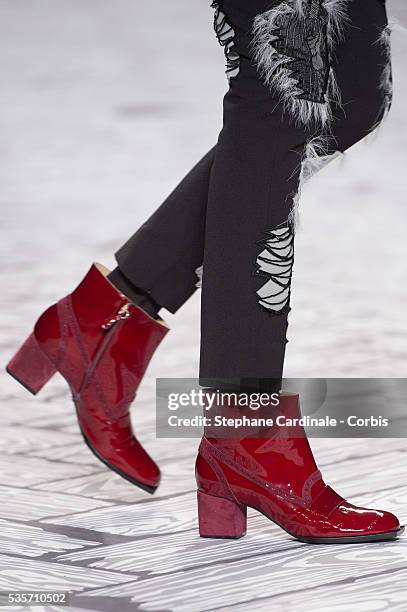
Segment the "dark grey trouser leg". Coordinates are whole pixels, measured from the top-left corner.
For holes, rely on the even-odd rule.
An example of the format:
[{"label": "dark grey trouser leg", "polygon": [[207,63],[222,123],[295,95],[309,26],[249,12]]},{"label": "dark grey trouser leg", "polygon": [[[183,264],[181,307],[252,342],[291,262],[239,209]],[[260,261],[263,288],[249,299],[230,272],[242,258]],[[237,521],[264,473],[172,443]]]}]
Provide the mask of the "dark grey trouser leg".
[{"label": "dark grey trouser leg", "polygon": [[289,306],[294,234],[289,218],[294,196],[297,191],[302,156],[306,141],[306,132],[283,120],[280,108],[270,112],[278,101],[272,99],[267,88],[260,83],[254,69],[248,64],[242,66],[238,77],[224,99],[224,125],[218,141],[216,156],[212,170],[206,218],[206,230],[203,266],[200,375],[201,384],[211,386],[240,385],[242,379],[246,380],[249,387],[259,379],[280,379],[282,372],[286,341],[287,318]]},{"label": "dark grey trouser leg", "polygon": [[205,231],[205,221],[211,170],[215,156],[216,147],[213,147],[194,167],[154,213],[114,254],[121,272],[137,287],[150,294],[156,303],[174,313],[195,291],[198,279],[194,270],[202,265]]},{"label": "dark grey trouser leg", "polygon": [[[309,21],[298,20],[298,25],[310,31],[293,30],[291,16],[275,22],[279,24],[279,45],[274,44],[279,52],[287,55],[287,61],[297,60],[295,67],[304,77],[297,90],[314,81],[308,99],[322,95],[321,82],[312,71],[326,61],[333,70],[341,96],[332,100],[332,119],[321,126],[322,121],[298,121],[307,115],[301,101],[283,110],[277,91],[262,85],[250,57],[250,46],[247,38],[254,11],[265,10],[264,32],[269,32],[271,3],[256,1],[256,7],[241,0],[226,0],[218,3],[235,35],[231,51],[241,56],[240,69],[224,99],[224,126],[220,136],[211,176],[207,213],[203,272],[200,380],[203,385],[239,387],[246,380],[248,387],[265,390],[282,376],[285,350],[291,279],[287,283],[287,268],[293,264],[292,252],[287,249],[287,241],[293,247],[294,241],[289,219],[301,172],[301,159],[309,154],[309,144],[317,137],[324,142],[324,155],[345,150],[366,135],[381,117],[385,93],[380,85],[386,62],[386,51],[378,40],[387,23],[384,5],[374,0],[349,2],[347,19],[341,21],[344,38],[336,43],[334,52],[326,54],[326,48],[315,46],[307,64],[300,59],[310,40],[316,41],[314,16],[321,15],[320,34],[324,37],[324,2],[312,0]],[[264,44],[265,64],[274,62],[275,56],[269,54],[271,38]],[[282,74],[282,82],[290,76]],[[329,89],[326,100],[332,97]],[[332,81],[332,70],[327,73]],[[319,119],[325,114],[318,111]]]}]

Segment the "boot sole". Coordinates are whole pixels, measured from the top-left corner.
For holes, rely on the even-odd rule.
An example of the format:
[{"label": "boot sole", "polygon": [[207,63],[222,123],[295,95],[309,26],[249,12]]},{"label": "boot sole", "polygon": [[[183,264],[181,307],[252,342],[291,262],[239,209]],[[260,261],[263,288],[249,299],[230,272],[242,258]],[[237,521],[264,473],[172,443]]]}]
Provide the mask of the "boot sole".
[{"label": "boot sole", "polygon": [[158,485],[154,487],[145,484],[130,477],[126,474],[110,463],[99,454],[86,437],[81,428],[80,431],[85,443],[89,449],[94,455],[100,461],[111,470],[129,482],[147,492],[153,495],[158,487]]},{"label": "boot sole", "polygon": [[405,531],[405,527],[401,526],[399,530],[395,531],[373,534],[362,536],[334,537],[327,537],[319,538],[294,536],[298,540],[306,543],[321,544],[336,544],[359,543],[369,542],[386,541],[395,540]]},{"label": "boot sole", "polygon": [[[79,430],[87,446],[94,455],[96,457],[105,465],[110,469],[129,482],[147,492],[153,495],[158,487],[158,485],[154,487],[145,484],[133,479],[123,472],[111,464],[100,455],[96,450],[90,443],[83,432],[79,426]],[[19,378],[7,367],[6,368],[7,373],[24,387],[28,391],[32,394],[36,396],[37,392],[28,386]],[[75,410],[77,414],[77,411],[75,406]],[[79,424],[79,418],[78,421]]]},{"label": "boot sole", "polygon": [[393,540],[397,539],[398,536],[403,534],[405,530],[405,526],[401,526],[398,530],[394,531],[372,534],[361,536],[348,536],[338,537],[334,536],[328,537],[310,537],[297,535],[289,531],[276,521],[255,508],[253,508],[261,513],[291,536],[297,540],[305,543],[316,544],[351,544],[372,542]]},{"label": "boot sole", "polygon": [[[110,463],[102,456],[99,453],[92,445],[84,433],[80,425],[77,406],[74,400],[75,411],[77,418],[79,429],[84,441],[86,445],[96,458],[111,470],[116,473],[124,479],[148,493],[154,494],[159,485],[154,486],[148,485],[132,478],[122,471],[115,466]],[[72,394],[72,390],[68,382],[68,384]]]},{"label": "boot sole", "polygon": [[[255,507],[247,505],[247,506],[263,515],[269,520],[275,524],[288,534],[297,540],[305,543],[316,544],[351,544],[384,541],[394,541],[405,532],[405,526],[401,526],[397,531],[385,532],[361,536],[351,536],[337,537],[333,536],[329,537],[313,537],[299,536],[289,531],[276,521]],[[202,535],[199,537],[210,539],[230,539],[237,540],[245,536],[246,532],[237,536],[224,536],[218,535],[214,536],[210,535]]]},{"label": "boot sole", "polygon": [[[103,464],[126,480],[137,486],[148,493],[153,494],[158,486],[150,486],[133,479],[123,472],[111,464],[102,457],[90,443],[87,439],[80,427],[79,426],[80,431],[85,442],[88,447],[91,451]],[[16,376],[14,372],[6,365],[6,372],[19,383],[28,391],[32,394],[36,395],[39,389],[34,389],[27,385],[20,377]],[[75,410],[77,415],[77,410],[75,405]],[[79,418],[78,421],[79,424]]]}]

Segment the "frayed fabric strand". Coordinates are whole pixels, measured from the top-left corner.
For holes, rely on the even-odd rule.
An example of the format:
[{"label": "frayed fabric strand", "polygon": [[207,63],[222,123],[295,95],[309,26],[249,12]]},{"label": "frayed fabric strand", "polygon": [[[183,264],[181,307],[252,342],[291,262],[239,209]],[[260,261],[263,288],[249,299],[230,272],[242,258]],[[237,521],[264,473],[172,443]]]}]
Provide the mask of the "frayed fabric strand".
[{"label": "frayed fabric strand", "polygon": [[226,74],[229,81],[238,76],[240,68],[240,57],[235,48],[235,32],[230,24],[226,15],[222,9],[222,1],[214,0],[211,5],[214,10],[214,29],[219,43],[224,49],[224,53],[226,61]]},{"label": "frayed fabric strand", "polygon": [[297,229],[299,225],[299,204],[304,186],[309,179],[317,173],[329,163],[344,155],[341,151],[335,149],[333,145],[335,144],[335,138],[326,134],[322,134],[309,139],[305,147],[303,156],[302,158],[297,191],[293,198],[293,203],[288,220],[293,227]]}]

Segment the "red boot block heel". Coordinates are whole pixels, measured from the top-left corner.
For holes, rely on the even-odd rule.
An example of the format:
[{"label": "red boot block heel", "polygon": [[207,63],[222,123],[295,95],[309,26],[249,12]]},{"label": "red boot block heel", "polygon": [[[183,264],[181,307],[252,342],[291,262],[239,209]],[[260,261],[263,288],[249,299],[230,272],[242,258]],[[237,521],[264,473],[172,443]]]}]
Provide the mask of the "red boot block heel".
[{"label": "red boot block heel", "polygon": [[54,365],[43,352],[40,348],[35,338],[34,333],[32,333],[23,344],[7,365],[6,370],[12,376],[29,391],[34,395],[38,393],[41,389],[55,373],[57,371]]},{"label": "red boot block heel", "polygon": [[230,500],[206,494],[198,490],[197,495],[198,501],[199,532],[201,537],[214,538],[231,538],[236,539],[246,535],[247,515],[247,507]]}]

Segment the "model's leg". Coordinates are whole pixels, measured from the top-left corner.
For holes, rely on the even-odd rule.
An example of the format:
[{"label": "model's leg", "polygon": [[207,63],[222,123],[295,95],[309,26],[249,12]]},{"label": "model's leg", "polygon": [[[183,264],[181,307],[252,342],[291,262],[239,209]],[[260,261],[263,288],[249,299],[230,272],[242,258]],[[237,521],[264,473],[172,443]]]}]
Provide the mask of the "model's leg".
[{"label": "model's leg", "polygon": [[[115,254],[119,266],[109,276],[110,280],[134,302],[138,304],[152,316],[156,316],[161,305],[174,313],[190,296],[196,288],[196,270],[203,262],[206,211],[210,177],[216,151],[214,146],[189,173],[151,217],[137,230]],[[383,106],[383,96],[377,85],[386,64],[386,51],[378,41],[380,34],[387,25],[384,7],[377,1],[375,18],[363,23],[363,35],[356,39],[352,47],[339,41],[335,48],[334,67],[342,98],[343,106],[332,104],[334,119],[327,130],[330,135],[321,145],[295,149],[289,165],[296,165],[289,188],[295,192],[295,182],[299,177],[299,166],[301,154],[306,155],[308,150],[313,155],[329,155],[338,151],[343,151],[365,135],[380,118],[380,110]],[[228,54],[228,74],[233,78],[238,73],[240,61],[237,54],[233,58],[233,48],[230,44],[231,31],[219,7],[214,6],[216,14],[215,26]],[[222,8],[234,12],[234,16],[242,27],[249,14],[240,10],[238,2],[226,2]],[[341,23],[345,33],[350,24],[360,17],[356,13],[362,9],[355,1],[350,8],[351,20]],[[251,4],[251,16],[258,15],[264,7],[264,1]],[[237,32],[238,40],[236,46],[245,54],[245,41],[242,33]],[[364,72],[356,67],[362,65],[368,51],[369,61]],[[312,157],[313,170],[319,166]],[[362,101],[367,98],[370,102],[368,106]],[[267,140],[263,136],[263,141],[268,148]],[[288,208],[291,202],[290,197],[286,203]],[[356,58],[356,64],[352,61],[351,55]],[[158,252],[166,255],[157,257]],[[321,135],[318,129],[314,135]],[[265,164],[269,161],[266,155]]]},{"label": "model's leg", "polygon": [[[322,41],[331,34],[330,20],[339,14],[330,12],[346,4],[341,0],[288,0],[271,3],[273,8],[256,17],[258,52],[255,58],[270,69],[270,93],[258,82],[250,60],[244,55],[243,34],[251,29],[244,19],[252,8],[243,0],[225,0],[221,5],[236,36],[235,50],[241,54],[240,70],[225,98],[224,123],[212,172],[208,206],[203,275],[201,369],[201,381],[221,389],[246,386],[256,391],[266,389],[264,382],[281,376],[283,362],[293,254],[293,229],[290,221],[295,189],[299,182],[298,154],[304,155],[315,137],[326,140],[330,129],[343,149],[360,139],[372,126],[382,100],[376,92],[378,81],[377,50],[371,48],[376,26],[382,26],[383,8],[379,0],[355,0],[349,3],[349,26],[346,30],[345,48],[336,50],[345,64],[340,79],[351,73],[349,86],[343,89],[349,107],[341,114],[339,104],[332,106],[321,88],[333,85],[333,62]],[[316,543],[349,543],[396,539],[403,531],[396,516],[388,512],[354,506],[325,483],[315,461],[304,430],[300,424],[299,396],[279,393],[254,413],[237,393],[211,397],[208,423],[199,449],[196,466],[200,534],[205,537],[240,537],[245,534],[247,506],[257,509],[299,540]],[[363,98],[365,113],[353,101],[352,94],[364,97],[364,91],[374,99]],[[276,90],[284,102],[285,110],[273,99]],[[286,67],[290,57],[297,81]],[[247,426],[237,426],[242,416],[248,417]],[[220,428],[216,417],[227,417]],[[319,123],[319,128],[310,133],[309,127]],[[346,110],[352,118],[345,126]],[[323,70],[327,57],[331,68]]]},{"label": "model's leg", "polygon": [[289,311],[290,287],[293,259],[294,233],[290,217],[294,194],[298,188],[300,164],[307,138],[306,130],[285,121],[280,106],[271,111],[278,102],[260,81],[252,66],[242,60],[239,77],[232,83],[224,101],[224,126],[219,138],[217,152],[212,171],[207,211],[202,289],[202,332],[200,370],[201,383],[218,385],[223,381],[231,384],[242,379],[257,379],[280,378],[282,369],[286,342],[287,315]]},{"label": "model's leg", "polygon": [[[260,379],[280,379],[283,368],[293,255],[294,231],[291,221],[300,180],[309,177],[329,155],[346,149],[365,136],[376,125],[389,101],[388,84],[381,82],[388,69],[388,52],[380,38],[387,25],[384,4],[376,0],[368,0],[368,4],[338,0],[330,2],[330,12],[324,9],[324,3],[318,0],[303,3],[303,18],[295,19],[295,2],[276,3],[273,10],[263,10],[268,3],[257,2],[249,7],[240,0],[226,0],[217,4],[229,24],[229,48],[240,56],[239,67],[231,80],[231,87],[224,100],[224,122],[211,175],[206,225],[202,303],[202,332],[200,377],[202,384],[231,384],[250,378],[254,385]],[[289,75],[278,68],[285,65],[288,59],[295,64],[302,89],[308,84],[309,92],[295,101]],[[312,48],[310,41],[315,41],[309,59],[311,68],[301,59],[307,49]],[[319,35],[331,40],[325,46],[317,42]],[[270,53],[272,39],[279,53]],[[246,34],[253,30],[254,34],[249,41]],[[312,69],[313,65],[319,66],[316,75]],[[276,16],[282,5],[285,9]]]},{"label": "model's leg", "polygon": [[246,33],[250,30],[257,11],[264,10],[268,2],[247,3],[236,0],[217,4],[234,34],[232,50],[239,54],[239,67],[230,81],[230,87],[224,99],[224,125],[219,137],[216,155],[212,169],[207,210],[202,289],[202,324],[200,370],[200,383],[207,386],[242,387],[242,380],[256,388],[262,379],[266,387],[281,376],[286,343],[287,316],[290,308],[290,289],[294,250],[294,230],[291,218],[293,199],[297,191],[302,159],[307,141],[317,127],[314,120],[308,126],[298,125],[286,116],[278,94],[267,87],[259,76],[256,64],[250,58],[250,48]]}]

